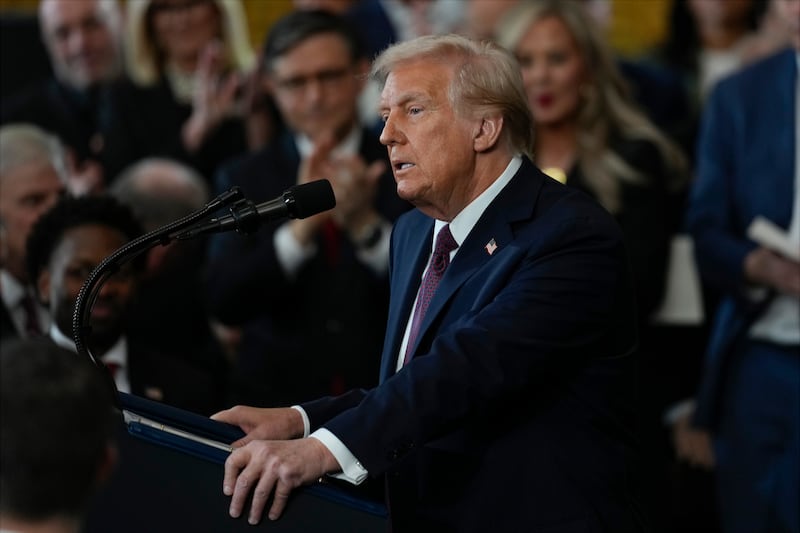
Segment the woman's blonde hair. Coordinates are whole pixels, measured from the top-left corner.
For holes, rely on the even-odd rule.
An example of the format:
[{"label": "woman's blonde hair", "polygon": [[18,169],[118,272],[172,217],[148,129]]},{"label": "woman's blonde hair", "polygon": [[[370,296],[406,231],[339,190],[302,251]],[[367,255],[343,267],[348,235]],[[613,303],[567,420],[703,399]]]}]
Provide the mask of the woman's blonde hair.
[{"label": "woman's blonde hair", "polygon": [[[154,31],[149,27],[152,17],[148,16],[152,0],[127,0],[126,33],[126,61],[128,74],[135,83],[144,86],[152,86],[158,82],[164,73],[164,61],[163,52],[158,49],[152,37]],[[240,0],[212,0],[220,15],[221,36],[219,36],[224,46],[228,67],[239,72],[250,70],[256,61],[249,39],[245,13]]]},{"label": "woman's blonde hair", "polygon": [[620,180],[640,184],[645,177],[614,151],[609,144],[613,134],[626,139],[649,141],[657,148],[667,169],[665,173],[669,180],[667,186],[675,190],[683,185],[688,176],[686,159],[680,148],[656,128],[645,115],[636,108],[630,99],[627,86],[617,67],[611,51],[599,29],[590,18],[581,2],[550,0],[529,0],[521,3],[509,12],[498,27],[497,42],[513,52],[526,32],[534,23],[547,17],[556,17],[567,27],[577,45],[588,73],[582,92],[582,106],[577,117],[577,164],[601,203],[614,214],[620,210]]}]

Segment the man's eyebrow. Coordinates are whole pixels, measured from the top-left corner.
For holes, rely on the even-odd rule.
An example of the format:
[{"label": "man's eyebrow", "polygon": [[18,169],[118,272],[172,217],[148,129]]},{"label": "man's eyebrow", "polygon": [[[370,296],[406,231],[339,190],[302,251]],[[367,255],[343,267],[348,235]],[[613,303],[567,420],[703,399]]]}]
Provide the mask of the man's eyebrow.
[{"label": "man's eyebrow", "polygon": [[387,109],[391,107],[401,107],[409,103],[418,101],[424,103],[429,102],[431,99],[428,94],[416,91],[403,94],[392,104],[387,103],[383,100],[380,104],[380,109]]}]

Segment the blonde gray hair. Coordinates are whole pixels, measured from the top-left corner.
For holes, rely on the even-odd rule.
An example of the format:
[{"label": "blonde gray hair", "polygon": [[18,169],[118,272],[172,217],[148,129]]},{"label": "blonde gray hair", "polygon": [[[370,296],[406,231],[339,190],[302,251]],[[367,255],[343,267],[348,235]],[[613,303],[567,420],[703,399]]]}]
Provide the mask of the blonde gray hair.
[{"label": "blonde gray hair", "polygon": [[[128,73],[132,80],[141,86],[151,86],[157,83],[163,74],[164,68],[162,54],[152,38],[152,28],[148,27],[151,17],[147,16],[153,0],[128,0],[126,22],[126,60]],[[243,72],[252,68],[255,63],[255,56],[249,41],[246,17],[240,0],[212,0],[220,15],[221,39],[226,57],[228,67],[236,71]]]},{"label": "blonde gray hair", "polygon": [[25,123],[13,123],[0,126],[0,178],[16,168],[33,163],[51,165],[61,180],[65,182],[68,176],[65,148],[59,138],[34,125]]},{"label": "blonde gray hair", "polygon": [[510,149],[514,152],[530,156],[533,143],[533,124],[516,58],[493,42],[472,40],[459,35],[451,35],[426,36],[393,45],[380,54],[373,63],[371,77],[382,86],[392,71],[401,64],[427,60],[453,66],[455,73],[454,80],[449,88],[448,95],[454,110],[462,116],[487,116],[499,113],[503,118],[503,133]]},{"label": "blonde gray hair", "polygon": [[565,25],[577,45],[588,73],[582,93],[582,105],[577,120],[577,163],[601,203],[612,213],[618,212],[621,206],[620,191],[620,180],[641,183],[645,178],[639,172],[609,147],[610,137],[615,134],[629,139],[650,141],[656,147],[668,168],[669,186],[675,190],[683,185],[688,177],[687,163],[681,150],[654,126],[644,114],[634,107],[628,94],[628,88],[617,67],[611,51],[599,29],[590,18],[581,2],[549,0],[529,0],[522,2],[506,14],[498,28],[496,37],[499,44],[513,52],[529,28],[536,22],[548,17],[555,17]]}]

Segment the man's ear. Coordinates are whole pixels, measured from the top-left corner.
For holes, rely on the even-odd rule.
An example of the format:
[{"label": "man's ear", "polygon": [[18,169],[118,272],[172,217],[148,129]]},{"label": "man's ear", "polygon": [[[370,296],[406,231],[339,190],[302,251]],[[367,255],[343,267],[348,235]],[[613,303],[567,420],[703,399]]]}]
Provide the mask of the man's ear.
[{"label": "man's ear", "polygon": [[493,116],[483,117],[480,126],[475,133],[474,144],[474,148],[476,152],[484,152],[489,150],[496,146],[500,138],[504,123],[502,115],[495,115]]}]

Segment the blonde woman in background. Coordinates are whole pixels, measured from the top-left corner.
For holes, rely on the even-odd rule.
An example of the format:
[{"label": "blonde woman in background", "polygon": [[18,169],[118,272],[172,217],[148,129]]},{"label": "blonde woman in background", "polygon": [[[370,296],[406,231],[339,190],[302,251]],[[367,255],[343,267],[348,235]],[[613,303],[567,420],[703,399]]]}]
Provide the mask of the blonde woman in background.
[{"label": "blonde woman in background", "polygon": [[519,62],[535,126],[534,163],[553,177],[594,197],[617,219],[623,232],[634,276],[639,321],[640,401],[638,408],[650,471],[646,481],[654,489],[650,496],[656,521],[662,519],[662,513],[656,508],[663,500],[655,492],[667,482],[661,468],[670,457],[666,433],[660,424],[662,406],[673,396],[680,397],[681,393],[667,390],[672,385],[662,371],[670,368],[674,359],[662,356],[661,342],[656,340],[664,331],[650,325],[650,320],[664,296],[670,242],[679,225],[688,171],[683,152],[654,126],[633,102],[612,56],[612,52],[582,2],[544,1],[522,1],[505,16],[498,28],[497,41],[515,54]]},{"label": "blonde woman in background", "polygon": [[623,228],[637,277],[640,310],[645,318],[660,301],[669,239],[679,215],[674,208],[674,193],[686,185],[687,170],[681,151],[659,131],[629,99],[627,88],[616,67],[608,46],[580,3],[549,1],[522,2],[507,15],[499,28],[497,41],[517,55],[536,129],[533,151],[536,165],[568,185],[582,189],[594,197],[615,216]]},{"label": "blonde woman in background", "polygon": [[126,31],[126,62],[130,81],[117,92],[117,135],[111,138],[117,171],[144,157],[155,156],[171,157],[189,163],[209,181],[220,162],[247,150],[242,104],[243,81],[255,64],[255,57],[249,43],[245,13],[239,0],[129,0],[127,4]]}]

